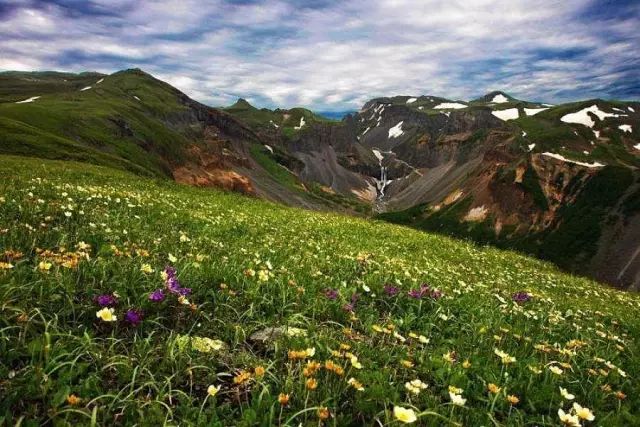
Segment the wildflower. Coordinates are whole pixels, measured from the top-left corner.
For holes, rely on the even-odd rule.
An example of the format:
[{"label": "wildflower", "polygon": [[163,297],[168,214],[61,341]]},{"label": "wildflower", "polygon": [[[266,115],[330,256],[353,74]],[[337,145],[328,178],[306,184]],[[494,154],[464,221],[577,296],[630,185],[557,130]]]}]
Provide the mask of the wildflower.
[{"label": "wildflower", "polygon": [[160,302],[164,300],[165,299],[165,295],[163,289],[157,289],[149,295],[149,300],[153,302]]},{"label": "wildflower", "polygon": [[52,263],[44,261],[41,261],[38,265],[38,269],[41,271],[48,271],[51,269],[52,265]]},{"label": "wildflower", "polygon": [[542,372],[543,371],[539,368],[533,365],[528,365],[527,368],[532,372],[535,374],[541,374]]},{"label": "wildflower", "polygon": [[408,360],[402,360],[401,363],[404,367],[408,368],[412,368],[414,367],[414,363],[412,361]]},{"label": "wildflower", "polygon": [[422,390],[427,388],[429,386],[423,382],[419,379],[416,379],[405,383],[405,388],[410,392],[416,395],[418,395]]},{"label": "wildflower", "polygon": [[449,393],[450,399],[453,404],[457,406],[464,406],[466,402],[466,399],[464,398],[459,394],[453,393],[450,391]]},{"label": "wildflower", "polygon": [[396,296],[399,292],[399,288],[390,284],[385,284],[383,290],[384,288],[384,292],[390,297]]},{"label": "wildflower", "polygon": [[315,348],[308,348],[304,350],[289,350],[288,353],[288,358],[291,360],[303,360],[309,357],[313,357],[315,354]]},{"label": "wildflower", "polygon": [[234,384],[241,385],[242,385],[248,382],[251,378],[251,374],[247,371],[241,370],[233,379]]},{"label": "wildflower", "polygon": [[518,404],[520,400],[517,396],[513,395],[508,395],[507,397],[507,401],[512,405],[516,405]]},{"label": "wildflower", "polygon": [[329,418],[330,414],[330,412],[328,408],[326,407],[321,407],[317,409],[318,418],[321,420],[325,420]]},{"label": "wildflower", "polygon": [[303,374],[305,377],[309,377],[315,375],[316,372],[320,369],[321,365],[319,362],[315,361],[309,361],[303,370]]},{"label": "wildflower", "polygon": [[562,375],[564,371],[560,368],[556,366],[551,366],[547,369],[553,373],[557,375]]},{"label": "wildflower", "polygon": [[265,282],[269,280],[270,274],[268,270],[261,269],[258,273],[258,277],[259,281],[264,282]]},{"label": "wildflower", "polygon": [[140,271],[146,274],[150,274],[154,272],[154,271],[150,264],[143,264],[140,269]]},{"label": "wildflower", "polygon": [[467,359],[463,362],[462,367],[465,369],[467,369],[471,367],[472,365],[472,363]]},{"label": "wildflower", "polygon": [[105,307],[100,310],[96,312],[96,317],[100,319],[105,322],[112,322],[117,321],[117,318],[114,313],[115,310],[112,308]]},{"label": "wildflower", "polygon": [[128,309],[125,315],[125,320],[132,326],[138,326],[142,321],[144,316],[142,311],[135,309]]},{"label": "wildflower", "polygon": [[324,293],[325,297],[330,300],[334,300],[339,296],[339,292],[337,290],[333,289],[326,289]]},{"label": "wildflower", "polygon": [[288,404],[290,399],[290,394],[280,393],[278,397],[278,401],[280,405],[285,406]]},{"label": "wildflower", "polygon": [[326,362],[325,360],[325,369],[326,369],[333,372],[337,375],[340,376],[344,375],[344,370],[343,368],[332,361],[331,360],[327,360]]},{"label": "wildflower", "polygon": [[510,364],[516,361],[516,358],[511,356],[508,354],[498,349],[494,349],[494,353],[499,357],[500,357],[503,364]]},{"label": "wildflower", "polygon": [[14,265],[10,263],[4,262],[0,262],[0,270],[6,269],[4,270],[6,270],[14,268]]},{"label": "wildflower", "polygon": [[520,291],[515,293],[512,295],[512,301],[513,301],[520,304],[523,303],[527,302],[531,299],[531,295],[528,293],[524,291]]},{"label": "wildflower", "polygon": [[403,423],[412,423],[416,421],[417,417],[413,409],[409,408],[405,408],[398,406],[394,406],[393,413],[396,419]]},{"label": "wildflower", "polygon": [[502,389],[495,384],[494,383],[490,383],[487,388],[490,393],[493,394],[498,394],[501,390]]},{"label": "wildflower", "polygon": [[572,400],[576,397],[575,396],[567,391],[567,389],[560,387],[560,392],[564,400]]},{"label": "wildflower", "polygon": [[565,413],[563,409],[559,408],[561,409],[558,409],[558,415],[562,424],[567,427],[581,427],[578,416],[570,414],[571,413]]},{"label": "wildflower", "polygon": [[457,359],[457,356],[455,352],[454,351],[450,351],[442,355],[443,360],[449,363],[455,363]]},{"label": "wildflower", "polygon": [[168,260],[172,263],[173,263],[177,262],[177,258],[173,255],[172,254],[168,254]]},{"label": "wildflower", "polygon": [[191,340],[191,345],[193,349],[202,353],[209,353],[220,350],[224,347],[224,343],[219,340],[206,337],[202,337],[194,336]]},{"label": "wildflower", "polygon": [[117,304],[117,297],[112,294],[105,294],[94,297],[94,301],[101,307],[108,307],[113,306]]},{"label": "wildflower", "polygon": [[372,329],[376,332],[381,333],[383,332],[383,328],[378,325],[374,324],[373,326],[372,324]]},{"label": "wildflower", "polygon": [[363,366],[362,365],[358,360],[358,359],[355,355],[351,355],[350,358],[350,362],[353,367],[357,369],[362,369]]},{"label": "wildflower", "polygon": [[257,378],[260,378],[264,376],[265,372],[265,368],[261,366],[256,366],[254,369],[254,373]]},{"label": "wildflower", "polygon": [[590,409],[586,407],[582,407],[582,406],[575,402],[573,404],[573,410],[578,418],[589,421],[592,421],[596,418]]},{"label": "wildflower", "polygon": [[352,376],[347,382],[348,384],[358,391],[364,391],[364,388],[362,384],[354,378]]},{"label": "wildflower", "polygon": [[459,394],[463,393],[463,389],[457,387],[452,385],[451,384],[448,388],[448,390],[450,393]]},{"label": "wildflower", "polygon": [[221,387],[222,386],[218,386],[210,385],[207,390],[208,395],[212,397],[214,397],[220,391]]},{"label": "wildflower", "polygon": [[627,395],[623,392],[622,391],[618,391],[615,393],[615,397],[619,400],[623,400],[626,399]]},{"label": "wildflower", "polygon": [[317,387],[317,381],[315,378],[311,377],[312,378],[308,378],[305,383],[306,388],[310,390],[315,390]]},{"label": "wildflower", "polygon": [[81,399],[74,394],[71,394],[67,396],[66,400],[69,405],[74,406],[78,405],[81,401]]}]

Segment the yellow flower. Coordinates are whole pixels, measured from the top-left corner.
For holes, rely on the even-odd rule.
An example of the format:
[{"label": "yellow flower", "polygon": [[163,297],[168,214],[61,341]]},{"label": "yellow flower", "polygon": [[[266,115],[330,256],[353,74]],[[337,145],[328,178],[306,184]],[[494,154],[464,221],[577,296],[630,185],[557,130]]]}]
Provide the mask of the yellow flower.
[{"label": "yellow flower", "polygon": [[500,357],[503,364],[510,364],[515,362],[516,358],[496,348],[495,350],[494,348],[494,353],[499,357]]},{"label": "yellow flower", "polygon": [[117,321],[117,317],[114,314],[115,310],[112,308],[105,307],[97,312],[96,313],[97,318],[101,319],[103,321],[108,322],[112,322]]},{"label": "yellow flower", "polygon": [[419,341],[423,344],[428,344],[430,340],[426,337],[424,335],[420,335],[418,338]]},{"label": "yellow flower", "polygon": [[233,382],[238,385],[242,385],[249,381],[251,378],[251,374],[246,371],[242,370],[234,377]]},{"label": "yellow flower", "polygon": [[307,389],[311,390],[315,390],[316,389],[318,384],[316,379],[312,377],[312,378],[307,379],[306,383],[305,384]]},{"label": "yellow flower", "polygon": [[463,362],[462,367],[465,369],[467,369],[471,367],[472,363],[467,359]]},{"label": "yellow flower", "polygon": [[454,363],[456,359],[456,357],[455,352],[451,351],[448,352],[442,355],[443,360],[450,363]]},{"label": "yellow flower", "polygon": [[50,262],[42,261],[38,264],[38,269],[41,271],[48,271],[51,269],[52,265]]},{"label": "yellow flower", "polygon": [[404,423],[414,423],[417,419],[416,415],[413,409],[409,408],[405,408],[398,406],[394,406],[393,413],[395,418],[400,421]]},{"label": "yellow flower", "polygon": [[143,264],[140,269],[140,271],[146,274],[150,274],[154,272],[154,271],[150,264]]},{"label": "yellow flower", "polygon": [[449,393],[460,394],[463,392],[463,389],[457,387],[452,385],[451,384],[448,388]]},{"label": "yellow flower", "polygon": [[81,399],[74,394],[70,394],[66,399],[67,403],[70,405],[74,406],[78,405],[81,401]]},{"label": "yellow flower", "polygon": [[290,398],[290,394],[280,393],[278,397],[278,403],[279,401],[280,405],[285,406],[289,403]]},{"label": "yellow flower", "polygon": [[0,270],[5,269],[11,269],[15,267],[10,263],[4,262],[0,262]]},{"label": "yellow flower", "polygon": [[404,367],[409,368],[410,368],[414,367],[414,363],[412,361],[408,360],[402,360],[401,363]]},{"label": "yellow flower", "polygon": [[320,407],[317,412],[319,420],[325,420],[329,418],[330,414],[330,412],[327,407]]},{"label": "yellow flower", "polygon": [[572,400],[576,397],[575,396],[567,391],[567,389],[560,387],[560,392],[562,396],[565,400]]},{"label": "yellow flower", "polygon": [[581,427],[578,417],[569,413],[565,413],[563,409],[558,409],[558,415],[562,424],[567,427]]},{"label": "yellow flower", "polygon": [[577,403],[573,402],[573,409],[575,413],[575,415],[581,419],[589,421],[594,421],[595,417],[591,410],[587,407],[583,407]]},{"label": "yellow flower", "polygon": [[355,355],[351,355],[350,360],[350,362],[353,367],[357,369],[362,369],[362,365],[358,360],[358,359]]},{"label": "yellow flower", "polygon": [[492,394],[496,394],[500,392],[501,390],[502,389],[495,384],[493,383],[489,383],[487,388],[490,393]]},{"label": "yellow flower", "polygon": [[354,378],[352,376],[347,382],[348,384],[354,388],[359,391],[364,391],[364,388],[362,384]]},{"label": "yellow flower", "polygon": [[507,401],[512,405],[516,405],[518,404],[520,400],[517,396],[513,395],[508,395],[507,397]]},{"label": "yellow flower", "polygon": [[259,378],[264,376],[265,372],[265,368],[261,366],[257,366],[254,368],[254,372],[255,376]]},{"label": "yellow flower", "polygon": [[303,375],[306,377],[313,376],[320,369],[321,365],[319,362],[313,361],[309,361],[303,370]]},{"label": "yellow flower", "polygon": [[212,397],[214,396],[220,391],[221,387],[222,386],[218,386],[210,385],[207,390],[208,395]]},{"label": "yellow flower", "polygon": [[174,255],[170,254],[168,254],[168,260],[172,263],[174,263],[178,260],[177,259]]}]

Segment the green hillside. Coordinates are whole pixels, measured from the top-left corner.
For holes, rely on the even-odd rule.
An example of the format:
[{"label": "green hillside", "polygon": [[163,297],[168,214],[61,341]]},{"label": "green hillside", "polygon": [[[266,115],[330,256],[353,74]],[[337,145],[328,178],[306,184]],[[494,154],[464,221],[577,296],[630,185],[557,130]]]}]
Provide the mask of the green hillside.
[{"label": "green hillside", "polygon": [[[178,164],[184,157],[184,146],[198,140],[201,130],[189,127],[189,109],[181,102],[184,96],[174,88],[139,70],[127,70],[107,76],[90,73],[74,74],[56,73],[0,73],[0,153],[68,160],[78,160],[125,169],[144,175],[170,176],[169,160]],[[18,103],[35,96],[40,96],[31,102]]]},{"label": "green hillside", "polygon": [[417,418],[415,425],[560,426],[559,410],[581,416],[580,425],[637,426],[640,321],[637,315],[640,296],[608,289],[592,281],[563,274],[552,265],[513,253],[468,244],[390,224],[289,208],[233,194],[176,185],[170,181],[139,178],[126,172],[79,163],[0,156],[0,425],[187,425],[240,426],[395,425]]}]

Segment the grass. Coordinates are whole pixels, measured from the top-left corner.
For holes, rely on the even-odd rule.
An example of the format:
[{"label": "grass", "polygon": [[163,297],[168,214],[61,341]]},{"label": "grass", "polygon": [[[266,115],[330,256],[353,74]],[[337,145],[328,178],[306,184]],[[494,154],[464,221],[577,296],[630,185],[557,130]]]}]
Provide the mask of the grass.
[{"label": "grass", "polygon": [[[393,414],[394,406],[413,409],[420,425],[559,425],[558,408],[569,411],[572,403],[562,398],[560,386],[574,394],[576,402],[593,410],[595,421],[584,425],[628,426],[637,424],[640,322],[637,316],[639,296],[610,289],[591,281],[563,274],[549,264],[504,251],[482,247],[381,222],[288,208],[233,194],[181,186],[168,181],[145,179],[117,170],[77,163],[1,156],[0,171],[0,425],[323,425],[399,425]],[[168,292],[163,302],[150,302],[149,294],[166,285],[162,272],[168,266],[175,267],[180,285],[193,289],[186,301]],[[117,322],[97,318],[99,295],[117,296],[112,306]],[[267,327],[286,327],[286,332],[262,345],[250,336]],[[136,327],[125,319],[128,309],[142,310],[144,318]],[[404,384],[418,378],[428,387],[413,393]],[[531,300],[517,303],[511,300],[515,292],[527,292]],[[462,407],[451,403],[453,389],[466,400]],[[280,404],[279,394],[288,394],[288,404]]]}]

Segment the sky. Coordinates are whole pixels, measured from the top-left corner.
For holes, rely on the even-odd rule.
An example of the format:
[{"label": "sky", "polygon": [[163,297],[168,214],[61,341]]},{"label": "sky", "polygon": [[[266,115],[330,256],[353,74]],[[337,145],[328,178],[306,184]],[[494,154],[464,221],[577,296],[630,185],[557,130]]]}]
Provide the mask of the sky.
[{"label": "sky", "polygon": [[372,97],[400,95],[431,95],[468,100],[498,89],[518,98],[553,103],[599,97],[630,100],[640,100],[640,0],[465,0],[266,0],[262,1],[196,0],[0,0],[0,71],[23,70],[95,71],[109,73],[128,68],[140,68],[180,89],[194,99],[213,106],[227,105],[242,97],[263,108],[304,106],[320,111],[357,110]]}]

